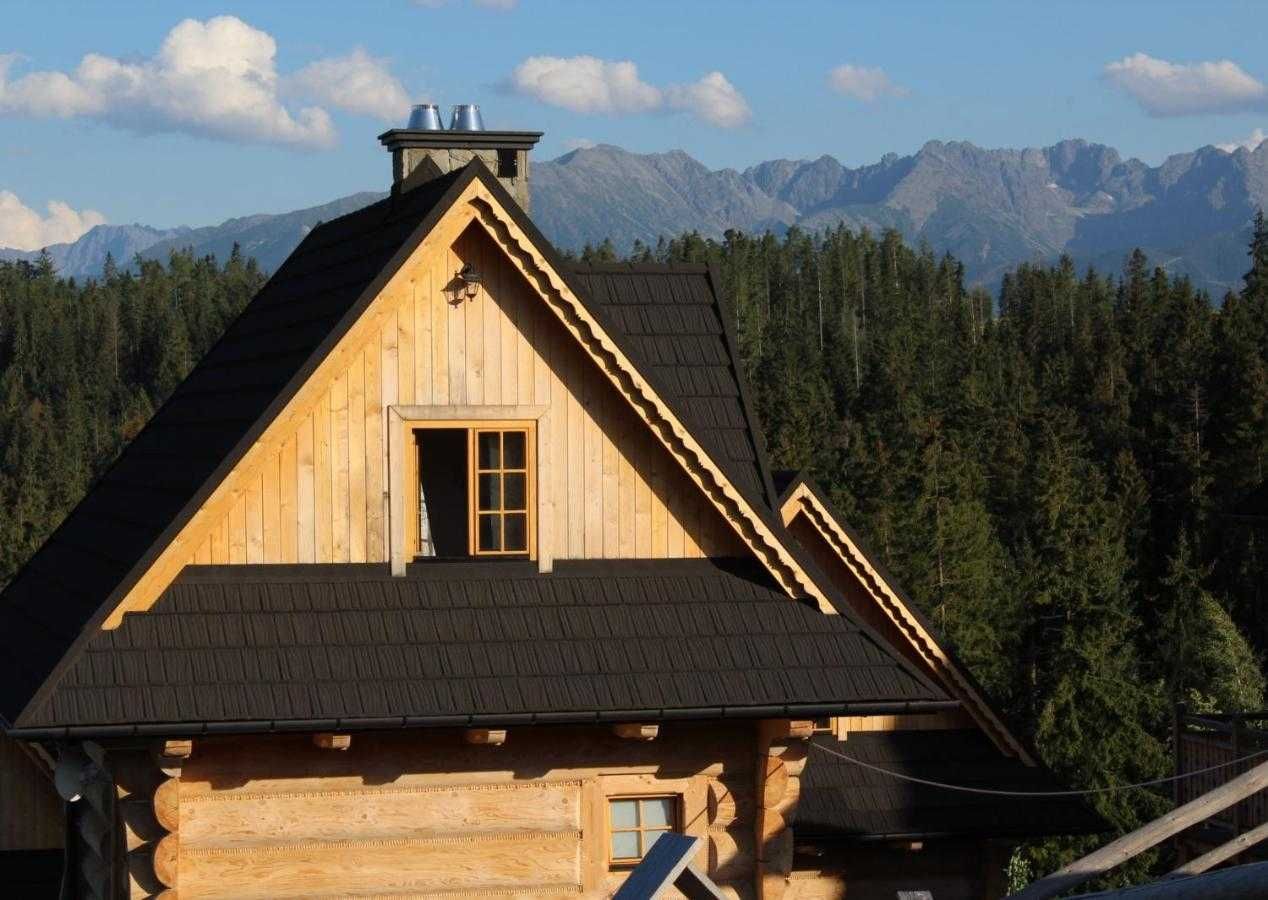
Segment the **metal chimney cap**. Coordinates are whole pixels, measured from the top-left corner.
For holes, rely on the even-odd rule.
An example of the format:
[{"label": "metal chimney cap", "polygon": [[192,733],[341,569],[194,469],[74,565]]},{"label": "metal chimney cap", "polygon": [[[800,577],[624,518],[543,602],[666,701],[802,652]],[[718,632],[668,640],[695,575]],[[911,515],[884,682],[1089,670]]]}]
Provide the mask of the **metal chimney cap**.
[{"label": "metal chimney cap", "polygon": [[474,104],[453,105],[450,130],[457,131],[485,131],[484,125],[478,105]]},{"label": "metal chimney cap", "polygon": [[406,127],[411,130],[425,130],[432,131],[444,129],[437,104],[426,103],[413,105]]}]

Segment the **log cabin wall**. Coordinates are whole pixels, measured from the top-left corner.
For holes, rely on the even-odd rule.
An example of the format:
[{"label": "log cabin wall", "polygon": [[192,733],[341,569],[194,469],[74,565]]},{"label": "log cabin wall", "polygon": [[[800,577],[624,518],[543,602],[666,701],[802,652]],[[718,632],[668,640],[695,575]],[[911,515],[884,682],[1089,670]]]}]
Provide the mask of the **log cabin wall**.
[{"label": "log cabin wall", "polygon": [[754,816],[756,784],[753,725],[662,724],[655,740],[630,740],[606,728],[512,728],[501,746],[467,744],[461,731],[354,733],[346,750],[320,749],[309,736],[201,739],[171,780],[136,773],[142,756],[120,752],[121,794],[131,798],[127,841],[133,857],[132,897],[148,897],[168,887],[180,898],[280,898],[309,896],[318,884],[323,895],[482,895],[545,896],[608,895],[620,885],[628,871],[608,866],[607,798],[615,795],[666,794],[681,797],[680,822],[683,831],[708,838],[699,862],[734,897],[754,897]]},{"label": "log cabin wall", "polygon": [[0,800],[0,852],[58,849],[64,845],[64,807],[53,787],[51,779],[28,754],[24,748],[0,733]]},{"label": "log cabin wall", "polygon": [[[473,223],[449,248],[410,260],[407,287],[396,291],[383,324],[324,391],[300,426],[242,485],[232,505],[187,559],[199,564],[383,562],[387,560],[387,408],[397,406],[447,406],[456,410],[484,407],[545,408],[538,424],[539,493],[547,501],[539,510],[538,532],[551,558],[661,558],[737,555],[743,552],[739,538],[604,378],[479,225]],[[475,266],[485,279],[475,299],[454,303],[450,282],[467,262]]]}]

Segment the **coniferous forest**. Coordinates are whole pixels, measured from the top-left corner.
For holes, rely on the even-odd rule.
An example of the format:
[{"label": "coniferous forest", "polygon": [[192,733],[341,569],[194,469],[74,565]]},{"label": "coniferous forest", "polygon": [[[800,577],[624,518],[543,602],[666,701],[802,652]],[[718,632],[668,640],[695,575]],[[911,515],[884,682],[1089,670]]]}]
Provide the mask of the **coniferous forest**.
[{"label": "coniferous forest", "polygon": [[[1242,286],[1211,299],[1134,253],[1118,273],[1076,272],[1069,262],[1025,266],[1005,277],[997,296],[965,286],[961,263],[905,244],[897,233],[791,231],[783,237],[728,233],[721,243],[691,234],[634,250],[639,260],[714,262],[723,274],[773,467],[809,470],[941,630],[1007,716],[1060,777],[1081,789],[1121,785],[1169,774],[1171,714],[1177,702],[1199,710],[1255,709],[1264,706],[1263,650],[1268,647],[1267,529],[1243,514],[1250,494],[1268,475],[1268,228],[1259,217]],[[49,260],[0,264],[0,584],[7,581],[265,281],[257,266],[236,252],[225,262],[175,253],[166,264],[137,260],[129,271],[109,263],[101,278],[79,283],[58,277]],[[1135,790],[1097,795],[1094,805],[1124,831],[1166,810],[1165,793]],[[1026,850],[1034,871],[1049,871],[1080,842],[1046,842]],[[584,251],[585,259],[613,260],[610,244]]]}]

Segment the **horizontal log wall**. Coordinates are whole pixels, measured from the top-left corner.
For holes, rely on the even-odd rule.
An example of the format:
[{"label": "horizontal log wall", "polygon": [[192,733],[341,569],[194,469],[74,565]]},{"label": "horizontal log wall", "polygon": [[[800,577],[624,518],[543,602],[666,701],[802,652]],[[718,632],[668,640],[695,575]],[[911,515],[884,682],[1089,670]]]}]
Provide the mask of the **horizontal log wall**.
[{"label": "horizontal log wall", "polygon": [[[607,796],[666,792],[683,797],[683,828],[708,839],[698,861],[736,897],[752,897],[754,780],[751,727],[662,726],[655,741],[622,740],[607,728],[511,730],[501,747],[464,744],[460,731],[353,735],[348,750],[319,750],[307,736],[198,740],[178,776],[155,791],[154,812],[171,833],[147,850],[155,868],[179,898],[287,898],[313,895],[498,894],[558,897],[605,893],[619,886],[627,872],[607,865]],[[148,885],[134,880],[134,897],[147,896]]]},{"label": "horizontal log wall", "polygon": [[[533,406],[547,409],[539,422],[539,483],[552,502],[550,527],[538,526],[552,558],[656,558],[734,555],[743,552],[738,537],[634,414],[479,225],[472,225],[449,248],[410,261],[411,278],[391,301],[382,325],[323,390],[306,419],[255,472],[243,473],[234,502],[188,559],[200,564],[378,562],[387,560],[385,408],[393,405],[488,406]],[[454,303],[450,282],[467,262],[485,277],[477,298]]]},{"label": "horizontal log wall", "polygon": [[64,806],[55,791],[51,780],[17,743],[0,734],[0,851],[57,849],[64,845]]}]

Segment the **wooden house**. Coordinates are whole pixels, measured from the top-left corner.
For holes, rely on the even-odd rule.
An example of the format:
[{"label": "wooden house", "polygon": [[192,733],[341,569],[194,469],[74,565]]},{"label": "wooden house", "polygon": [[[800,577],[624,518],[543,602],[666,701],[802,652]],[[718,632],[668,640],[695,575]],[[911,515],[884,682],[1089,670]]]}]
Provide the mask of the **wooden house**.
[{"label": "wooden house", "polygon": [[831,755],[833,748],[910,775],[1002,787],[1051,783],[926,622],[804,477],[777,486],[766,463],[718,276],[703,266],[578,266],[558,256],[527,216],[530,133],[392,130],[380,138],[393,155],[394,186],[389,198],[314,229],[0,598],[0,715],[5,726],[0,823],[8,867],[29,848],[65,845],[64,897],[269,898],[320,896],[604,896],[666,829],[704,837],[698,863],[734,897],[894,897],[894,889],[933,889],[938,900],[992,896],[1009,847],[1023,836],[1097,827],[1079,806],[931,794]]}]

